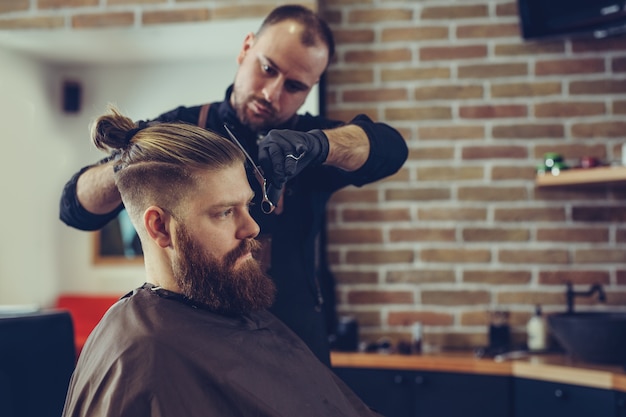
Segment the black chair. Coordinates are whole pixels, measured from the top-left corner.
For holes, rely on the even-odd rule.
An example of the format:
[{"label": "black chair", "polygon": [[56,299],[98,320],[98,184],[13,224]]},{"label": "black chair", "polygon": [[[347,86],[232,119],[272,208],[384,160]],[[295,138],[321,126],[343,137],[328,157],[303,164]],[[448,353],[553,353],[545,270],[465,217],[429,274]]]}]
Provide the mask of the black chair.
[{"label": "black chair", "polygon": [[69,381],[76,361],[72,320],[68,311],[45,311],[33,313],[10,315],[0,315],[0,417],[61,417]]}]

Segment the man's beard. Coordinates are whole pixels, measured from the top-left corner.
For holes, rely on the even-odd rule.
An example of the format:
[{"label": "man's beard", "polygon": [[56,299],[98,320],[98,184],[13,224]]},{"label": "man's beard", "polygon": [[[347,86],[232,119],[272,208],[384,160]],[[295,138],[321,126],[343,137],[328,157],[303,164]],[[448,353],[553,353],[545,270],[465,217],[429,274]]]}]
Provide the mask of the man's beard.
[{"label": "man's beard", "polygon": [[251,251],[259,250],[259,243],[252,239],[246,239],[236,248],[227,254],[221,262],[214,258],[204,254],[197,242],[193,240],[185,228],[181,227],[177,233],[178,247],[177,256],[174,261],[173,268],[174,277],[183,295],[217,313],[229,315],[240,315],[270,307],[273,302],[275,293],[275,286],[272,280],[262,272],[256,260],[248,259],[235,270],[234,265],[241,256]]},{"label": "man's beard", "polygon": [[[259,132],[271,129],[281,124],[279,120],[276,119],[275,110],[272,105],[263,99],[256,98],[252,95],[244,96],[237,93],[236,89],[232,93],[233,100],[232,104],[235,111],[240,122],[254,132]],[[270,109],[270,114],[263,116],[252,116],[251,110],[247,107],[250,102],[255,102],[259,105],[262,105],[266,108]]]}]

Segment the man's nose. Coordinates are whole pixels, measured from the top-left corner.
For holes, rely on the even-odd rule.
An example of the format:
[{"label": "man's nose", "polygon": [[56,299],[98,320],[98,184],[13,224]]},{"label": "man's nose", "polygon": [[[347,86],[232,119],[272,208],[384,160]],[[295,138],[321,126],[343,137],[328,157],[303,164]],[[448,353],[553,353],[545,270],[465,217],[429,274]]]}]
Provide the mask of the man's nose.
[{"label": "man's nose", "polygon": [[260,231],[260,227],[252,217],[249,212],[246,212],[241,220],[241,223],[238,232],[239,232],[237,237],[240,239],[250,238],[254,238],[258,235]]},{"label": "man's nose", "polygon": [[280,77],[276,77],[276,78],[269,80],[265,85],[262,91],[264,96],[264,99],[268,102],[273,103],[279,100],[283,85],[283,82]]}]

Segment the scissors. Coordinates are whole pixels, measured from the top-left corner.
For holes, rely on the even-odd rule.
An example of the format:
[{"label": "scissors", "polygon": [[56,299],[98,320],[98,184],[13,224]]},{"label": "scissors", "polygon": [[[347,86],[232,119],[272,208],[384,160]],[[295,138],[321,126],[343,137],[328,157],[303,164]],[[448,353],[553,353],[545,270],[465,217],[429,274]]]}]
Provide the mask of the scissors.
[{"label": "scissors", "polygon": [[276,207],[274,203],[269,199],[267,192],[267,181],[260,167],[257,166],[254,161],[239,141],[234,135],[225,123],[224,127],[232,140],[235,142],[242,151],[253,168],[254,174],[257,180],[261,186],[262,192],[262,197],[261,208],[264,214],[268,214],[272,213]]}]

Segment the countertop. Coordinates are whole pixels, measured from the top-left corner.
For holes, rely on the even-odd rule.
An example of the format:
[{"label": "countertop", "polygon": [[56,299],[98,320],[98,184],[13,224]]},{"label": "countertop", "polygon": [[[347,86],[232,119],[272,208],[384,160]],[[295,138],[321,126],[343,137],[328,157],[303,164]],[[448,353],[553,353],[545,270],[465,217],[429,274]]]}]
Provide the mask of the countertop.
[{"label": "countertop", "polygon": [[575,360],[565,354],[528,354],[514,359],[496,360],[492,358],[477,358],[473,352],[448,352],[406,355],[396,354],[331,352],[331,364],[336,367],[349,367],[449,372],[509,376],[571,384],[595,388],[610,389],[626,392],[626,370],[621,366],[598,365],[585,363]]}]

